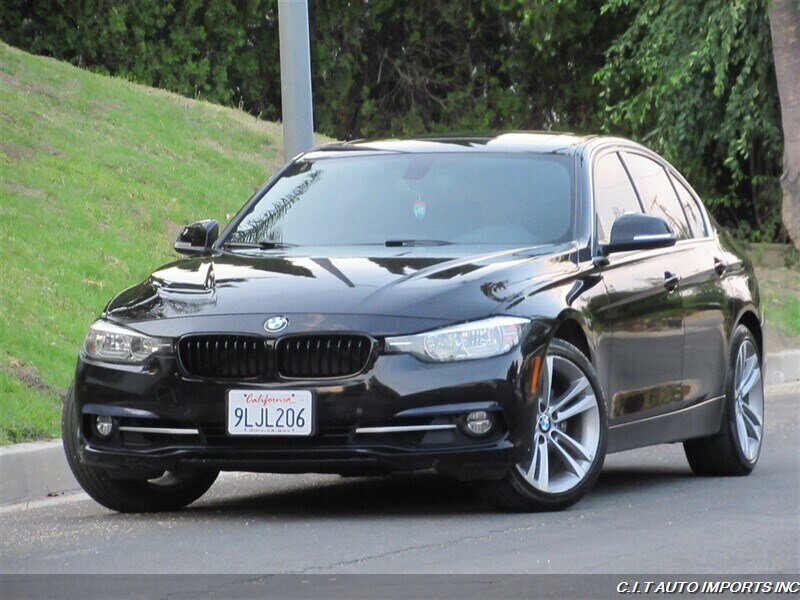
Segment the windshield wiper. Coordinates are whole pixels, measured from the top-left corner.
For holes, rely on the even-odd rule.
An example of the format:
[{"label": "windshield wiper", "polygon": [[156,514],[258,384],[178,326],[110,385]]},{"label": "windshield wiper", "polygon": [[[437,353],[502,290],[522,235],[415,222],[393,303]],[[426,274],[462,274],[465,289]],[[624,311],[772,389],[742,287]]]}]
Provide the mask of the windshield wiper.
[{"label": "windshield wiper", "polygon": [[452,242],[441,240],[415,239],[395,239],[393,240],[388,240],[384,243],[386,247],[397,247],[420,246],[440,246],[453,244]]},{"label": "windshield wiper", "polygon": [[253,243],[249,242],[228,242],[222,245],[223,247],[238,248],[269,249],[275,249],[295,247],[297,245],[282,242],[275,240],[266,240]]}]

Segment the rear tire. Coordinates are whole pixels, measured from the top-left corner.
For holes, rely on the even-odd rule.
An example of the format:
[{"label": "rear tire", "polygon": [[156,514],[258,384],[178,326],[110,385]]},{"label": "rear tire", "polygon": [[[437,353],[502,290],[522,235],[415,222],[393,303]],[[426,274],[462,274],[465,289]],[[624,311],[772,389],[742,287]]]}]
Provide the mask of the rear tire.
[{"label": "rear tire", "polygon": [[554,339],[550,344],[545,358],[535,414],[534,439],[531,458],[516,466],[501,480],[473,482],[472,486],[478,496],[499,509],[517,511],[551,511],[563,509],[577,502],[592,488],[598,477],[605,458],[607,433],[607,415],[605,398],[593,367],[585,355],[572,345],[560,339]]},{"label": "rear tire", "polygon": [[112,471],[93,467],[85,464],[81,457],[81,443],[79,421],[75,408],[74,391],[71,387],[64,402],[62,414],[62,440],[68,463],[76,479],[87,494],[100,504],[112,510],[120,512],[154,512],[178,510],[198,499],[211,487],[218,475],[218,471],[188,471],[165,474],[157,480],[146,480],[114,479]]},{"label": "rear tire", "polygon": [[725,405],[720,431],[714,435],[684,442],[685,454],[694,473],[703,476],[741,476],[749,474],[754,469],[759,457],[763,438],[764,410],[764,399],[761,355],[753,335],[745,325],[739,325],[734,331],[731,343],[731,353],[725,379]]}]

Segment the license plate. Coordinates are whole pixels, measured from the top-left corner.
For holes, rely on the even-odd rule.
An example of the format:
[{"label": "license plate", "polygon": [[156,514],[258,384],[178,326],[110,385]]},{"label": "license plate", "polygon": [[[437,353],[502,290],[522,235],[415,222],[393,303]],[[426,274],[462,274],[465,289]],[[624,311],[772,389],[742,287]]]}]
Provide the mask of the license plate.
[{"label": "license plate", "polygon": [[310,436],[313,432],[313,397],[311,391],[295,390],[242,390],[229,390],[227,401],[227,434],[233,435],[276,436]]}]

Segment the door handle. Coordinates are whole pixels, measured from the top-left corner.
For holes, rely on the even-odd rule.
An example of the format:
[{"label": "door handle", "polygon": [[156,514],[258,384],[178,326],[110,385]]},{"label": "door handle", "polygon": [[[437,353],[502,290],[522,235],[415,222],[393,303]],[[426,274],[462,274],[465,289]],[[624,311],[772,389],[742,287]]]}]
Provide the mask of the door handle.
[{"label": "door handle", "polygon": [[664,287],[670,292],[675,290],[678,286],[680,278],[676,274],[666,271],[664,274]]},{"label": "door handle", "polygon": [[714,269],[718,276],[724,275],[727,270],[727,265],[724,260],[723,260],[715,256],[714,261]]}]

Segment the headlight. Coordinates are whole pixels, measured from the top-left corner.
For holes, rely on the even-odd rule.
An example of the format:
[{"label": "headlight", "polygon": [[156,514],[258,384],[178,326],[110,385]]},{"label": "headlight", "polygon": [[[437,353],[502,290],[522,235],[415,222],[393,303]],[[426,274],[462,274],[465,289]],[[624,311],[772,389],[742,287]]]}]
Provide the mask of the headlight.
[{"label": "headlight", "polygon": [[386,348],[391,352],[400,352],[412,354],[423,360],[439,362],[457,361],[483,358],[501,355],[509,351],[518,344],[524,329],[531,321],[521,318],[501,316],[414,335],[386,338]]},{"label": "headlight", "polygon": [[83,350],[85,355],[91,358],[99,360],[132,364],[138,364],[159,351],[169,349],[171,345],[169,341],[148,336],[103,320],[99,320],[92,324],[85,340]]}]

